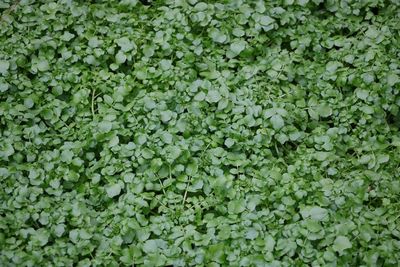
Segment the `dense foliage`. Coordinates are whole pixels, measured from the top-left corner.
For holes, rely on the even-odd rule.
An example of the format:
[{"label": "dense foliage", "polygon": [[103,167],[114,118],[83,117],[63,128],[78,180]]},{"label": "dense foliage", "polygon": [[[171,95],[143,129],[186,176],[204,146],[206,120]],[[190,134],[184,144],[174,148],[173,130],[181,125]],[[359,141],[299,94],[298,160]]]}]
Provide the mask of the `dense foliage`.
[{"label": "dense foliage", "polygon": [[398,0],[299,0],[255,1],[233,0],[218,1],[178,0],[153,1],[153,5],[144,5],[139,1],[1,0],[0,9],[0,266],[7,266],[291,266],[396,266],[400,260],[400,112],[400,5]]}]

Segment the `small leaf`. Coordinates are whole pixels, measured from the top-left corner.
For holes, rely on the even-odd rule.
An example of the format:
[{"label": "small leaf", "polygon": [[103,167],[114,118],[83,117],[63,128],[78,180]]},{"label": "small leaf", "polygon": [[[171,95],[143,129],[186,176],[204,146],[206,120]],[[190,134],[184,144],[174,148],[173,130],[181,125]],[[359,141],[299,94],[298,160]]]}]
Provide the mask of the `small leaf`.
[{"label": "small leaf", "polygon": [[187,175],[192,176],[196,174],[198,170],[198,166],[197,163],[193,162],[187,165],[189,166],[186,167],[186,171]]},{"label": "small leaf", "polygon": [[329,152],[319,151],[317,152],[315,152],[315,159],[317,159],[319,161],[325,161],[330,155],[330,153]]},{"label": "small leaf", "polygon": [[230,50],[235,54],[239,54],[244,50],[246,46],[246,42],[242,40],[237,40],[239,41],[236,41],[230,45]]},{"label": "small leaf", "polygon": [[273,252],[273,251],[275,247],[276,242],[274,238],[270,235],[267,235],[264,240],[265,244],[265,249],[269,252]]},{"label": "small leaf", "polygon": [[165,71],[170,69],[172,65],[172,61],[171,60],[167,60],[163,59],[160,61],[160,65],[161,69]]},{"label": "small leaf", "polygon": [[233,35],[237,37],[241,37],[244,36],[245,32],[240,28],[234,28],[232,32]]},{"label": "small leaf", "polygon": [[277,130],[278,130],[284,126],[284,121],[282,117],[280,115],[277,114],[273,115],[270,119],[270,120],[274,129]]},{"label": "small leaf", "polygon": [[162,136],[161,134],[161,139],[164,143],[169,144],[173,143],[172,142],[173,136],[168,132],[163,132]]},{"label": "small leaf", "polygon": [[125,63],[126,59],[127,59],[125,55],[122,51],[119,51],[116,56],[115,59],[117,64],[121,64]]},{"label": "small leaf", "polygon": [[109,132],[112,128],[112,123],[108,121],[103,121],[99,123],[98,126],[100,131],[105,133]]},{"label": "small leaf", "polygon": [[316,110],[318,114],[322,117],[327,117],[331,115],[332,113],[332,109],[326,104],[322,104],[318,106]]},{"label": "small leaf", "polygon": [[258,237],[258,231],[256,230],[257,229],[252,228],[248,229],[245,235],[245,237],[246,239],[253,240]]},{"label": "small leaf", "polygon": [[8,61],[4,60],[0,60],[0,74],[5,75],[7,72],[10,66],[10,63]]},{"label": "small leaf", "polygon": [[221,97],[220,93],[216,90],[212,90],[208,91],[208,93],[206,97],[207,102],[211,103],[215,103],[219,101],[221,98]]},{"label": "small leaf", "polygon": [[304,219],[310,218],[314,220],[319,221],[326,219],[327,219],[328,213],[329,212],[325,209],[317,206],[310,206],[312,207],[307,207],[303,208],[300,212],[301,214]]},{"label": "small leaf", "polygon": [[120,194],[121,192],[121,188],[120,184],[115,184],[108,186],[106,189],[107,195],[111,198],[112,198]]},{"label": "small leaf", "polygon": [[374,26],[370,26],[366,32],[365,33],[366,36],[372,39],[374,39],[378,37],[379,33],[375,27]]},{"label": "small leaf", "polygon": [[227,40],[227,36],[218,30],[216,29],[215,29],[210,32],[210,36],[213,40],[215,42],[219,43],[223,43]]},{"label": "small leaf", "polygon": [[56,235],[56,236],[61,237],[65,231],[65,225],[63,224],[59,224],[55,227],[54,231]]},{"label": "small leaf", "polygon": [[0,93],[7,91],[9,89],[9,85],[6,83],[1,83],[0,81]]},{"label": "small leaf", "polygon": [[146,253],[154,253],[156,252],[158,248],[156,240],[149,240],[145,241],[145,242],[143,246],[143,251]]},{"label": "small leaf", "polygon": [[265,16],[261,16],[259,22],[261,25],[266,26],[274,22],[274,18],[273,20],[271,17],[264,15]]},{"label": "small leaf", "polygon": [[71,162],[74,155],[74,153],[70,150],[65,150],[61,153],[61,157],[60,157],[63,162],[71,163],[69,162]]},{"label": "small leaf", "polygon": [[338,68],[342,66],[343,66],[343,64],[339,62],[335,61],[332,61],[328,62],[326,66],[326,70],[330,73],[335,73]]},{"label": "small leaf", "polygon": [[245,210],[246,206],[246,203],[244,199],[240,199],[238,200],[234,200],[229,202],[228,205],[228,212],[231,214],[237,214],[241,213]]},{"label": "small leaf", "polygon": [[171,120],[172,116],[173,115],[171,111],[163,111],[161,114],[161,120],[165,123]]},{"label": "small leaf", "polygon": [[224,143],[228,148],[232,147],[234,144],[235,143],[233,139],[229,138],[227,138]]},{"label": "small leaf", "polygon": [[343,252],[343,251],[352,247],[352,245],[350,241],[347,237],[343,236],[339,236],[335,239],[332,249],[338,252]]},{"label": "small leaf", "polygon": [[202,101],[204,100],[206,96],[204,92],[202,91],[201,91],[195,95],[194,98],[195,101]]},{"label": "small leaf", "polygon": [[43,72],[49,70],[50,68],[48,61],[43,59],[44,60],[40,60],[37,64],[37,68],[38,70]]},{"label": "small leaf", "polygon": [[357,97],[363,100],[366,100],[369,95],[369,92],[366,90],[361,89],[357,89],[356,92]]},{"label": "small leaf", "polygon": [[387,76],[387,81],[389,86],[393,86],[399,82],[399,78],[397,74],[391,73]]},{"label": "small leaf", "polygon": [[148,58],[152,57],[154,54],[154,47],[147,45],[145,47],[144,45],[143,52],[144,56]]},{"label": "small leaf", "polygon": [[[89,46],[93,48],[97,48],[95,47],[101,46],[99,45],[103,42],[99,41],[99,39],[95,36],[90,38],[89,37],[88,44]],[[71,36],[74,37],[74,35]]]},{"label": "small leaf", "polygon": [[116,42],[120,47],[123,52],[128,52],[136,48],[136,46],[134,42],[130,40],[126,37],[123,37],[118,39],[117,38]]}]

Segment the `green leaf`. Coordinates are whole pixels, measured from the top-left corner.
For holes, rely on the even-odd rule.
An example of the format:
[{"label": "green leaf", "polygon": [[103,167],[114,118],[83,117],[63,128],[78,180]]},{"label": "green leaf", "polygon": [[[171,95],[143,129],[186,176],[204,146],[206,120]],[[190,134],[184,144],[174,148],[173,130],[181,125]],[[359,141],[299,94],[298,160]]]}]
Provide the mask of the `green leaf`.
[{"label": "green leaf", "polygon": [[203,101],[206,97],[205,93],[201,91],[195,95],[194,98],[195,101]]},{"label": "green leaf", "polygon": [[123,52],[119,51],[116,56],[115,59],[117,64],[121,64],[125,63],[126,59],[127,59],[124,53]]},{"label": "green leaf", "polygon": [[[90,38],[89,37],[88,44],[89,46],[93,48],[99,47],[100,46],[102,42],[95,36]],[[74,36],[73,34],[72,37]]]},{"label": "green leaf", "polygon": [[327,160],[327,159],[330,155],[330,153],[329,152],[317,151],[319,152],[315,152],[315,159],[317,159],[319,161],[323,161]]},{"label": "green leaf", "polygon": [[158,248],[156,240],[148,240],[144,243],[143,247],[143,251],[146,253],[153,253],[157,252]]},{"label": "green leaf", "polygon": [[274,21],[275,20],[270,17],[265,15],[263,16],[261,16],[259,22],[261,25],[266,26],[272,24]]},{"label": "green leaf", "polygon": [[24,98],[24,103],[25,107],[29,108],[29,109],[33,107],[34,105],[34,100],[33,102],[32,98],[26,98],[25,100]]},{"label": "green leaf", "polygon": [[57,237],[61,237],[65,231],[65,225],[63,224],[59,224],[55,227],[54,231]]},{"label": "green leaf", "polygon": [[264,238],[265,244],[265,249],[269,252],[273,252],[274,248],[276,243],[274,238],[270,235],[266,235],[265,240]]},{"label": "green leaf", "polygon": [[214,103],[218,102],[222,98],[220,94],[217,90],[211,90],[209,91],[208,92],[208,93],[206,97],[206,101],[210,103]]},{"label": "green leaf", "polygon": [[160,61],[160,63],[161,69],[165,71],[170,69],[172,66],[172,61],[170,60],[166,60],[164,59]]},{"label": "green leaf", "polygon": [[245,200],[241,199],[237,200],[234,200],[229,202],[228,205],[228,212],[231,214],[237,214],[242,213],[245,209],[246,205]]},{"label": "green leaf", "polygon": [[10,66],[10,63],[8,61],[4,60],[0,60],[0,74],[5,75],[7,73]]},{"label": "green leaf", "polygon": [[369,92],[367,90],[357,89],[356,92],[357,97],[363,100],[366,100],[369,95]]},{"label": "green leaf", "polygon": [[252,228],[251,228],[249,229],[248,229],[245,235],[245,237],[246,239],[253,240],[258,237],[259,234],[258,233],[256,229]]},{"label": "green leaf", "polygon": [[215,42],[219,43],[223,43],[227,40],[227,36],[218,30],[217,29],[213,29],[212,31],[211,29],[210,36],[213,40]]},{"label": "green leaf", "polygon": [[154,47],[147,45],[145,47],[144,45],[143,51],[143,55],[144,53],[145,57],[149,58],[153,56],[154,54]]},{"label": "green leaf", "polygon": [[338,236],[334,241],[334,243],[332,247],[334,251],[340,252],[341,253],[345,250],[353,247],[350,241],[347,237],[343,236]]},{"label": "green leaf", "polygon": [[43,72],[49,70],[50,68],[49,62],[46,60],[43,59],[41,60],[37,63],[37,68],[38,70]]},{"label": "green leaf", "polygon": [[103,121],[99,123],[98,126],[100,131],[106,133],[110,131],[111,131],[112,127],[112,123],[108,121]]},{"label": "green leaf", "polygon": [[235,55],[239,54],[244,50],[246,46],[246,42],[242,40],[237,40],[233,42],[230,46],[230,51],[232,51]]},{"label": "green leaf", "polygon": [[149,98],[145,98],[144,101],[144,105],[146,109],[151,110],[155,108],[157,107],[155,106],[157,106],[155,101]]},{"label": "green leaf", "polygon": [[319,116],[324,117],[330,117],[328,116],[332,115],[332,110],[330,106],[326,104],[322,104],[318,106],[316,110],[319,115]]},{"label": "green leaf", "polygon": [[74,155],[74,153],[70,150],[64,150],[61,154],[61,160],[65,162],[69,163],[71,162]]},{"label": "green leaf", "polygon": [[332,61],[328,62],[326,66],[326,70],[330,73],[335,73],[337,69],[343,65],[343,64],[337,61]]},{"label": "green leaf", "polygon": [[165,123],[171,120],[173,115],[174,114],[170,111],[163,111],[161,114],[161,120]]},{"label": "green leaf", "polygon": [[270,120],[274,129],[277,130],[281,129],[284,125],[285,124],[283,119],[280,115],[277,114],[273,115],[270,119]]},{"label": "green leaf", "polygon": [[134,173],[127,173],[123,175],[123,179],[125,183],[129,183],[133,182],[135,175]]},{"label": "green leaf", "polygon": [[298,0],[298,4],[301,6],[305,6],[309,1],[310,0]]},{"label": "green leaf", "polygon": [[325,209],[317,206],[310,206],[303,208],[300,212],[304,219],[310,218],[314,220],[319,221],[327,219],[328,213],[329,212]]},{"label": "green leaf", "polygon": [[121,188],[120,184],[114,184],[107,186],[106,191],[106,192],[108,196],[108,197],[112,198],[119,195],[121,192]]},{"label": "green leaf", "polygon": [[40,229],[36,231],[33,237],[33,240],[37,242],[40,247],[41,247],[45,246],[48,242],[50,237],[49,233],[44,229]]},{"label": "green leaf", "polygon": [[241,37],[245,35],[245,32],[240,28],[234,28],[232,32],[233,35],[237,37]]},{"label": "green leaf", "polygon": [[132,50],[136,49],[136,47],[135,43],[126,37],[122,37],[114,41],[116,42],[123,52],[128,52]]},{"label": "green leaf", "polygon": [[235,143],[233,139],[229,138],[227,138],[224,143],[228,148],[232,147],[234,144]]},{"label": "green leaf", "polygon": [[1,83],[0,81],[0,93],[6,92],[9,88],[9,85],[6,83]]},{"label": "green leaf", "polygon": [[[393,86],[398,83],[399,83],[400,80],[397,74],[391,73],[387,76],[387,81],[389,86]],[[0,68],[0,73],[1,71],[1,66]]]},{"label": "green leaf", "polygon": [[164,143],[168,144],[171,144],[172,142],[173,137],[170,133],[166,132],[163,132],[162,137],[161,135],[161,139]]},{"label": "green leaf", "polygon": [[379,33],[375,27],[371,26],[372,27],[369,27],[367,31],[366,30],[365,35],[369,38],[374,39],[378,37]]},{"label": "green leaf", "polygon": [[187,175],[191,176],[195,175],[198,171],[198,167],[197,163],[193,162],[189,164],[188,164],[186,168],[186,171]]}]

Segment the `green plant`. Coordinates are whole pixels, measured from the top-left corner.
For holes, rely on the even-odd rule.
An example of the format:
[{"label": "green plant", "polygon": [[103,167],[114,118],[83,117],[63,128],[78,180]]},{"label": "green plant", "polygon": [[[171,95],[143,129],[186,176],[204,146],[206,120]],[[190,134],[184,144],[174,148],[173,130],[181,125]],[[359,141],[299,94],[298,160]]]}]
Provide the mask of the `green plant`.
[{"label": "green plant", "polygon": [[7,266],[340,266],[396,266],[400,260],[399,180],[400,166],[399,2],[394,0],[351,1],[292,0],[272,1],[216,1],[178,0],[155,1],[147,7],[135,0],[111,1],[26,0],[18,2],[3,0],[0,4],[0,214],[0,265]]}]

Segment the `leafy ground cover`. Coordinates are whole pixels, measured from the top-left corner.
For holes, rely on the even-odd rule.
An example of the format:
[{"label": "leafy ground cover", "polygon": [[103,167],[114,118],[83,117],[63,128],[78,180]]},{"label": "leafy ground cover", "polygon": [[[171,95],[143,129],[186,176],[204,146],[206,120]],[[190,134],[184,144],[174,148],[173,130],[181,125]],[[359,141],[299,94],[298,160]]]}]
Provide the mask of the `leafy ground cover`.
[{"label": "leafy ground cover", "polygon": [[177,0],[155,1],[149,6],[135,0],[112,1],[30,0],[13,1],[1,0],[0,8],[0,266],[350,266],[396,266],[400,260],[400,115],[400,60],[400,7],[398,0],[347,0],[217,1]]}]

